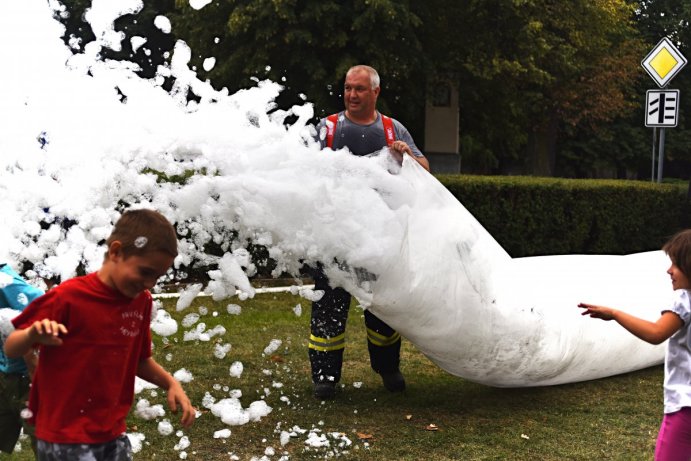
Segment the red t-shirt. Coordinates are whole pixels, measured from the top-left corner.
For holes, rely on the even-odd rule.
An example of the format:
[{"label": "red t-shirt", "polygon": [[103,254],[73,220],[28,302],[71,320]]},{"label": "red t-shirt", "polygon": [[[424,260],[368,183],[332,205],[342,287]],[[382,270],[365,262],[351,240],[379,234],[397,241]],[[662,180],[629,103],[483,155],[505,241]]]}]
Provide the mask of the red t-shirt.
[{"label": "red t-shirt", "polygon": [[16,328],[26,328],[35,321],[47,318],[63,323],[68,331],[61,346],[41,346],[37,370],[32,383],[29,402],[36,428],[36,437],[47,442],[60,443],[101,443],[113,440],[126,431],[125,419],[132,405],[136,372],[139,362],[151,356],[151,343],[150,328],[152,301],[150,293],[145,291],[134,299],[127,297],[100,281],[95,272],[86,276],[70,279],[34,301],[18,316],[11,321]]}]

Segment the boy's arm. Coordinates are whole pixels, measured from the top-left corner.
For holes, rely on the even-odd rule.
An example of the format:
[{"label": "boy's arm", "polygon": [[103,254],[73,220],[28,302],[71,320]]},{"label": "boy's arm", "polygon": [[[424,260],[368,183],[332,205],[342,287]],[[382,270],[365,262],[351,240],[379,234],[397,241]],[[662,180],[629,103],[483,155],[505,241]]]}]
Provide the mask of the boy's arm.
[{"label": "boy's arm", "polygon": [[167,390],[167,398],[170,409],[176,413],[179,406],[182,411],[181,421],[184,427],[190,426],[194,421],[196,412],[179,382],[158,363],[150,357],[139,362],[137,372],[137,376],[156,385],[161,388]]},{"label": "boy's arm", "polygon": [[8,358],[19,358],[30,352],[35,343],[46,345],[55,346],[61,345],[63,341],[59,336],[68,332],[65,326],[55,321],[47,319],[35,322],[30,326],[26,328],[16,330],[10,334],[5,342],[4,349],[5,353]]},{"label": "boy's arm", "polygon": [[37,350],[33,347],[30,351],[23,356],[24,361],[26,365],[29,377],[33,380],[34,374],[38,363],[38,359]]}]

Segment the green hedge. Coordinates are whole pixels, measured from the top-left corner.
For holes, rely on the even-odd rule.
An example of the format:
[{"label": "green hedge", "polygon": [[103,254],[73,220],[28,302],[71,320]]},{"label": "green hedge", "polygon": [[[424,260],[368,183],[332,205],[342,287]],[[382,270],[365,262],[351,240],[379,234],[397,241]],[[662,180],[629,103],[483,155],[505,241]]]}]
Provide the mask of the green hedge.
[{"label": "green hedge", "polygon": [[555,254],[625,254],[658,249],[670,235],[683,228],[691,225],[691,208],[687,196],[687,184],[670,185],[639,181],[609,180],[585,180],[508,176],[438,175],[437,179],[466,207],[513,257]]}]

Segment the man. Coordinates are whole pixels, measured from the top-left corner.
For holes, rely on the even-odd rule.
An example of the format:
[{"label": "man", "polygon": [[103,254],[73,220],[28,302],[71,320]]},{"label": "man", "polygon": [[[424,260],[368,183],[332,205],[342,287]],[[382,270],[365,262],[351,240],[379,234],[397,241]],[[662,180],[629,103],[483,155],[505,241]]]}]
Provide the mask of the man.
[{"label": "man", "polygon": [[[322,146],[337,149],[346,147],[354,155],[363,156],[380,150],[387,145],[398,158],[408,154],[429,172],[429,162],[417,147],[407,129],[397,120],[384,116],[376,110],[377,99],[380,93],[380,79],[376,70],[369,66],[357,65],[348,70],[345,77],[344,94],[345,110],[321,120],[318,129]],[[312,303],[311,330],[309,353],[315,397],[322,399],[334,399],[336,384],[340,381],[343,356],[345,345],[344,336],[351,295],[341,288],[332,288],[320,267],[313,274],[316,290],[324,290],[324,295],[320,300]],[[382,377],[384,386],[391,392],[405,391],[405,380],[399,369],[401,340],[400,335],[388,325],[366,310],[365,318],[371,367]]]}]

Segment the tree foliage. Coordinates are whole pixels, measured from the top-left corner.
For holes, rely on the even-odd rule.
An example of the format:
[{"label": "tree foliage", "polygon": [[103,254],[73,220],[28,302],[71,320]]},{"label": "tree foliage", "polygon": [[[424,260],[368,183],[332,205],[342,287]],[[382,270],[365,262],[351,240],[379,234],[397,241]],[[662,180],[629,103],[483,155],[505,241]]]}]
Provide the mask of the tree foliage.
[{"label": "tree foliage", "polygon": [[377,68],[381,74],[383,87],[382,100],[384,111],[399,104],[402,97],[408,97],[414,85],[409,76],[420,70],[422,46],[415,32],[421,25],[419,18],[411,12],[407,1],[377,0],[321,1],[309,0],[219,0],[198,11],[186,6],[177,10],[172,16],[176,33],[194,49],[197,68],[201,69],[201,60],[208,55],[216,58],[217,65],[207,72],[199,70],[201,78],[209,78],[214,85],[227,87],[231,92],[252,85],[251,79],[270,79],[282,83],[285,88],[281,97],[284,104],[299,102],[306,99],[314,103],[319,116],[341,109],[341,88],[345,72],[351,65],[367,63]]},{"label": "tree foliage", "polygon": [[[480,169],[495,165],[491,171],[517,171],[553,174],[558,138],[566,133],[563,129],[583,126],[594,127],[628,114],[635,106],[633,90],[639,77],[638,64],[643,46],[632,21],[633,6],[621,0],[577,0],[566,2],[547,0],[465,0],[454,3],[454,10],[440,28],[430,33],[449,37],[452,30],[462,31],[463,41],[439,49],[434,62],[445,64],[458,78],[462,102],[462,132],[468,142],[471,138],[479,156],[490,151],[495,157],[495,162],[487,162],[478,157]],[[448,2],[437,0],[439,7]]]},{"label": "tree foliage", "polygon": [[[173,48],[175,41],[174,35],[162,31],[153,24],[156,16],[165,15],[173,10],[174,6],[173,0],[146,0],[141,10],[135,13],[125,14],[116,20],[114,26],[115,30],[123,34],[120,51],[107,48],[101,49],[101,55],[107,59],[129,60],[140,66],[140,75],[147,78],[152,77],[156,72],[159,65],[164,65]],[[96,38],[92,29],[85,16],[91,6],[91,0],[72,0],[65,3],[65,10],[57,17],[66,27],[64,41],[76,52],[83,52],[85,45]],[[135,50],[130,39],[137,36],[147,39],[145,44]]]},{"label": "tree foliage", "polygon": [[[152,76],[158,65],[166,65],[176,40],[184,40],[194,52],[190,64],[200,77],[232,92],[254,85],[256,80],[271,79],[285,85],[277,103],[281,108],[306,101],[313,103],[318,117],[342,109],[342,85],[345,72],[353,64],[366,63],[378,69],[382,78],[381,109],[404,122],[422,146],[426,96],[437,80],[453,81],[460,91],[460,136],[464,170],[485,173],[513,173],[573,176],[635,176],[649,164],[650,131],[643,126],[645,90],[652,86],[639,62],[663,36],[670,36],[689,57],[691,2],[672,0],[428,0],[424,2],[383,0],[216,0],[196,11],[187,0],[145,0],[141,13],[120,17],[115,28],[128,34],[147,37],[147,45],[135,50],[126,39],[122,51],[104,50],[105,56],[137,61],[144,76]],[[668,154],[677,172],[691,161],[689,115],[681,112],[679,128],[668,131]],[[90,0],[74,0],[68,3],[69,14],[62,18],[67,27],[66,40],[73,44],[88,41],[90,31],[82,19]],[[682,89],[682,108],[691,106],[691,73],[687,69],[674,79],[675,86]],[[167,35],[153,26],[153,19],[160,14],[170,18],[174,31]]]},{"label": "tree foliage", "polygon": [[[691,2],[674,0],[641,0],[639,9],[637,13],[637,24],[648,45],[646,53],[664,37],[668,37],[688,60],[691,60]],[[680,89],[679,118],[677,127],[666,130],[665,156],[670,161],[665,170],[682,177],[688,178],[691,173],[691,120],[691,65],[687,65],[668,85],[672,89]],[[650,79],[646,79],[640,90],[644,95],[646,89],[656,88]]]}]

